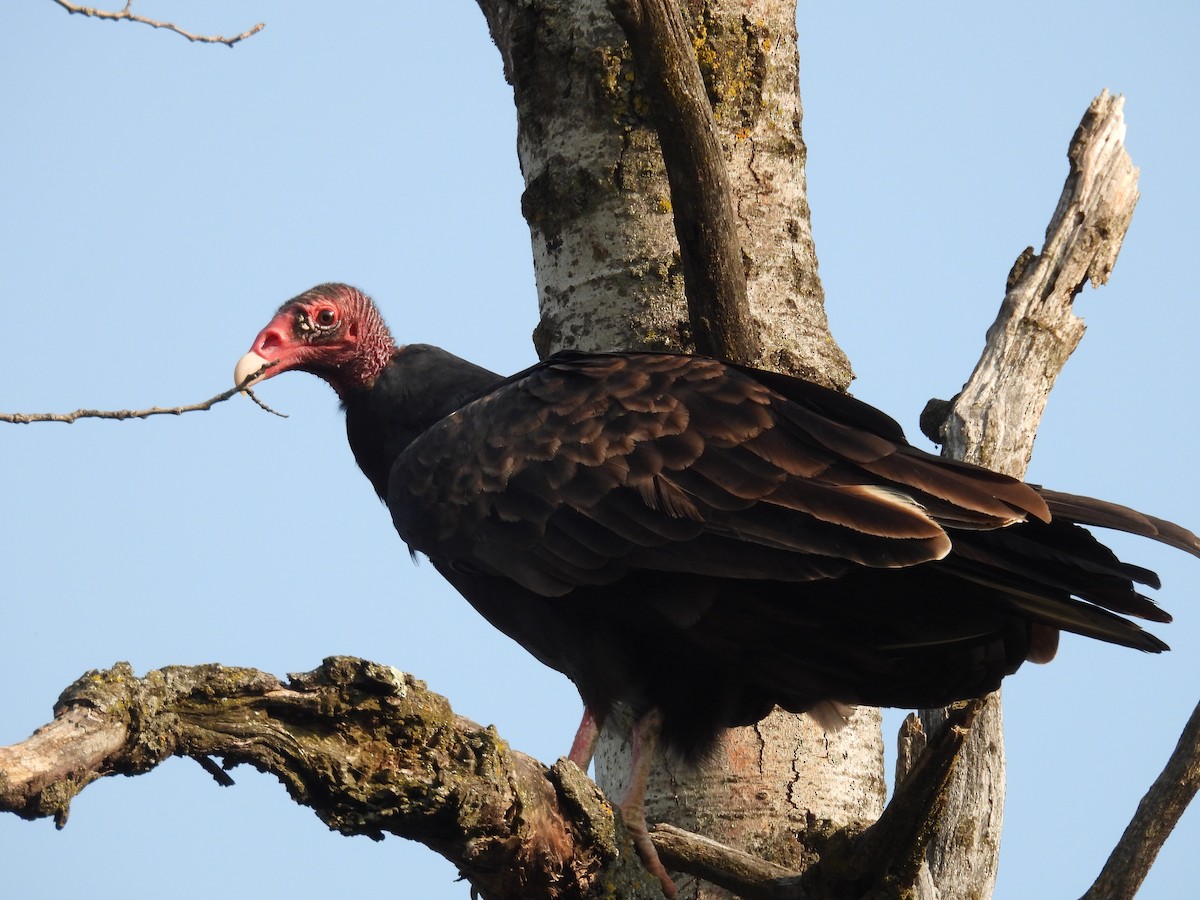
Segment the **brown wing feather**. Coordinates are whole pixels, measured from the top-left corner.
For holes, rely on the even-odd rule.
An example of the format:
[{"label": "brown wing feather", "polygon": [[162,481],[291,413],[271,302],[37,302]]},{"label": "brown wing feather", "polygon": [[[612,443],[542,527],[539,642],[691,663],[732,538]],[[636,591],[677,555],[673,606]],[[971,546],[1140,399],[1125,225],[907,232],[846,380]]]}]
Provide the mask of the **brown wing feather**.
[{"label": "brown wing feather", "polygon": [[1093,498],[1057,492],[1038,486],[1036,489],[1046,502],[1053,515],[1074,522],[1117,530],[1152,539],[1184,551],[1200,557],[1200,538],[1189,530],[1169,521],[1142,513],[1125,506]]},{"label": "brown wing feather", "polygon": [[[418,438],[398,462],[390,491],[397,527],[417,550],[458,559],[556,596],[572,585],[612,580],[628,569],[630,553],[675,544],[670,553],[640,552],[637,566],[693,564],[729,577],[774,578],[786,581],[825,576],[848,562],[868,566],[908,566],[944,557],[952,545],[940,521],[993,529],[1042,511],[1041,497],[1019,482],[967,467],[950,466],[902,442],[898,427],[881,414],[867,415],[849,398],[834,398],[803,382],[767,384],[750,373],[713,360],[675,355],[631,354],[556,358],[469,405]],[[430,481],[429,470],[452,473],[443,484]],[[744,571],[739,564],[735,546],[747,553]],[[774,388],[786,383],[794,389],[789,397]],[[849,421],[837,421],[823,410],[843,413]]]}]

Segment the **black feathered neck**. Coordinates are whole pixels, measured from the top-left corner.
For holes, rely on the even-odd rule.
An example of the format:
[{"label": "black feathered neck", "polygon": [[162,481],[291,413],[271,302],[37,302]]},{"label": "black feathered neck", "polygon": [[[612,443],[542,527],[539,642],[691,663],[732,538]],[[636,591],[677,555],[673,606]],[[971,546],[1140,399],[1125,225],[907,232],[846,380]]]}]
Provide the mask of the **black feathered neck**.
[{"label": "black feathered neck", "polygon": [[358,465],[371,482],[381,500],[386,500],[388,478],[392,462],[415,438],[441,419],[507,379],[432,345],[412,344],[398,348],[370,387],[346,392],[342,404],[345,413],[348,439]]}]

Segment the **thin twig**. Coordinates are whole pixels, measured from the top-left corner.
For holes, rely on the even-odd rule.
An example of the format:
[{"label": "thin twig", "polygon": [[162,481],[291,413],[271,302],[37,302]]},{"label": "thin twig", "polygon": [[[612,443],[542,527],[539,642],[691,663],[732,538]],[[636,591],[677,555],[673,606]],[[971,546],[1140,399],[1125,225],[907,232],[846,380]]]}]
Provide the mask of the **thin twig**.
[{"label": "thin twig", "polygon": [[90,418],[123,420],[135,418],[143,419],[156,415],[180,415],[184,413],[209,410],[216,404],[229,399],[239,392],[245,392],[261,409],[283,418],[288,416],[274,410],[261,401],[249,390],[248,385],[261,376],[265,371],[277,363],[271,362],[245,378],[240,384],[200,403],[166,408],[156,407],[140,410],[110,410],[78,409],[70,413],[0,413],[0,422],[12,424],[28,424],[36,422],[54,422],[70,424],[81,418]]},{"label": "thin twig", "polygon": [[229,787],[235,784],[234,779],[230,776],[226,770],[219,765],[211,758],[205,755],[197,755],[192,758],[210,775],[211,775],[218,784],[223,787]]},{"label": "thin twig", "polygon": [[119,11],[108,11],[82,6],[63,0],[52,0],[71,14],[79,14],[89,17],[112,21],[128,21],[173,32],[185,38],[191,42],[221,44],[231,47],[237,43],[256,34],[266,26],[262,21],[240,34],[232,37],[217,35],[199,35],[185,30],[171,23],[152,19],[132,13],[132,0],[127,0],[125,7]]}]

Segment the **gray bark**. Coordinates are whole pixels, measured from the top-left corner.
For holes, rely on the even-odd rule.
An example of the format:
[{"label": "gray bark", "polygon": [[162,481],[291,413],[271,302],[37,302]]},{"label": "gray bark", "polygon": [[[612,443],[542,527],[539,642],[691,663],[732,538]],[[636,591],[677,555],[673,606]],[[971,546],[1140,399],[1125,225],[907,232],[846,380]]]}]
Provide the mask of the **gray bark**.
[{"label": "gray bark", "polygon": [[[534,337],[543,356],[558,349],[688,349],[691,345],[669,189],[658,142],[649,117],[649,101],[621,29],[602,0],[479,0],[513,88],[518,118],[518,155],[526,186],[522,207],[529,224],[542,319]],[[829,334],[811,235],[804,177],[805,148],[801,137],[794,1],[756,0],[750,5],[725,1],[707,3],[690,19],[698,59],[719,128],[740,233],[750,308],[764,341],[764,364],[845,388],[851,378],[848,362]]]},{"label": "gray bark", "polygon": [[[950,403],[943,422],[927,430],[944,443],[944,454],[1019,477],[1024,475],[1044,408],[1057,376],[1084,334],[1084,323],[1073,311],[1073,300],[1088,280],[1095,288],[1105,283],[1114,265],[1138,198],[1137,171],[1124,147],[1123,99],[1104,92],[1091,103],[1067,150],[1070,169],[1039,254],[1027,250],[1014,265],[999,314],[989,330],[982,357],[961,392]],[[1004,801],[1005,763],[1000,697],[993,694],[973,729],[962,764],[950,793],[948,814],[930,843],[927,876],[918,895],[921,899],[990,896],[995,882]],[[936,724],[941,711],[924,711],[921,716]]]}]

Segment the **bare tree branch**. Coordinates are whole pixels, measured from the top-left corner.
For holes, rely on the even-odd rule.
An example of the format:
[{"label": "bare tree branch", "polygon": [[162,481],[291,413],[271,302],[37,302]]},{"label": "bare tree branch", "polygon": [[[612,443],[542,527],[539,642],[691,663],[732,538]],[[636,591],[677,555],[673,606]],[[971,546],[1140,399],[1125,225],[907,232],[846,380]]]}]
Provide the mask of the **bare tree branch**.
[{"label": "bare tree branch", "polygon": [[1035,434],[1055,379],[1084,335],[1085,323],[1073,312],[1073,300],[1088,280],[1095,288],[1105,283],[1116,261],[1138,199],[1137,172],[1123,144],[1126,128],[1123,113],[1124,99],[1103,91],[1090,105],[1068,147],[1069,172],[1040,253],[1023,252],[1014,265],[999,315],[988,331],[987,344],[972,376],[954,400],[932,438],[945,444],[944,454],[1020,477],[1028,464]]},{"label": "bare tree branch", "polygon": [[694,875],[732,891],[743,900],[806,900],[810,896],[803,887],[801,873],[761,859],[708,838],[668,824],[658,824],[653,827],[651,837],[662,862],[672,870]]},{"label": "bare tree branch", "polygon": [[55,707],[55,719],[22,743],[0,748],[0,808],[29,819],[50,816],[63,827],[72,798],[88,784],[104,776],[144,774],[172,756],[222,759],[224,770],[245,763],[279,778],[295,802],[311,807],[332,830],[380,839],[387,833],[421,841],[445,856],[490,900],[609,897],[662,899],[660,884],[642,868],[617,816],[588,778],[567,760],[549,768],[514,750],[495,733],[453,713],[448,702],[414,678],[387,666],[336,656],[311,673],[290,676],[287,684],[258,670],[217,666],[167,667],[137,679],[127,663],[86,674],[63,693]]},{"label": "bare tree branch", "polygon": [[78,409],[70,413],[0,413],[0,422],[12,424],[28,424],[36,422],[54,422],[70,424],[82,418],[93,418],[119,420],[135,418],[143,419],[157,415],[180,415],[184,413],[209,410],[218,403],[226,401],[239,392],[246,393],[261,409],[286,419],[286,414],[279,413],[258,399],[247,386],[275,363],[265,365],[247,377],[238,385],[204,401],[192,405],[162,408],[156,407],[140,410],[110,410]]},{"label": "bare tree branch", "polygon": [[191,42],[217,44],[223,44],[230,47],[260,32],[266,26],[262,21],[251,28],[233,37],[227,37],[219,35],[200,35],[185,30],[171,23],[152,19],[132,13],[132,0],[127,0],[125,7],[119,11],[107,11],[80,5],[63,0],[52,0],[71,14],[78,14],[88,17],[111,21],[127,21],[146,25],[156,29],[162,29],[176,33]]},{"label": "bare tree branch", "polygon": [[1200,788],[1200,703],[1190,717],[1166,766],[1142,799],[1135,814],[1093,885],[1084,895],[1082,900],[1127,900],[1133,898],[1149,871],[1163,844]]},{"label": "bare tree branch", "polygon": [[741,244],[738,236],[731,189],[711,107],[696,60],[693,43],[675,0],[609,0],[609,6],[627,36],[641,81],[651,98],[651,112],[666,166],[675,228],[679,243],[693,340],[697,352],[745,363],[756,362],[761,354],[758,336],[750,316]]},{"label": "bare tree branch", "polygon": [[[1018,477],[1024,476],[1044,408],[1057,376],[1084,335],[1084,322],[1073,312],[1073,300],[1088,279],[1095,288],[1106,281],[1115,263],[1138,198],[1137,172],[1124,146],[1123,99],[1103,91],[1090,105],[1068,148],[1069,174],[1049,224],[1041,253],[1024,250],[1011,271],[999,314],[988,331],[985,349],[968,382],[952,401],[931,401],[922,417],[922,429],[934,440],[944,444],[943,454]],[[994,884],[1003,810],[1005,762],[999,693],[989,697],[965,746],[947,809],[928,851],[930,881],[939,896],[988,896]],[[927,729],[933,730],[945,716],[942,710],[922,710]],[[982,854],[972,848],[991,848]]]},{"label": "bare tree branch", "polygon": [[[172,754],[195,757],[217,776],[208,754],[276,773],[297,801],[312,806],[332,828],[379,837],[385,830],[423,841],[455,862],[492,896],[537,896],[542,887],[564,897],[590,895],[612,860],[633,854],[609,850],[622,839],[605,803],[574,768],[562,763],[548,770],[503,746],[494,733],[454,716],[431,725],[425,715],[445,702],[408,677],[374,664],[336,659],[285,686],[264,673],[208,667],[166,669],[137,681],[127,667],[89,675],[63,694],[54,721],[21,745],[0,749],[0,807],[28,817],[51,815],[62,826],[73,794],[102,775],[144,772]],[[1072,171],[1040,256],[1019,259],[1001,317],[989,332],[988,348],[977,374],[984,400],[964,389],[954,413],[989,429],[999,422],[1006,380],[1026,378],[1028,361],[1047,359],[1048,378],[1036,385],[1046,392],[1083,331],[1075,335],[1069,303],[1088,277],[1097,285],[1107,278],[1129,221],[1114,219],[1089,232],[1085,196],[1111,203],[1087,167],[1098,165],[1103,176],[1121,175],[1103,148],[1123,135],[1119,101],[1104,95],[1097,100],[1071,146]],[[724,169],[708,103],[687,83],[694,65],[678,67],[669,55],[689,43],[676,6],[668,0],[612,0],[633,43],[646,43],[663,55],[638,59],[663,91],[683,90],[688,100],[655,103],[656,108],[687,107],[687,116],[658,123],[667,163],[695,336],[701,351],[750,360],[756,350],[705,342],[703,335],[748,334],[745,286]],[[899,801],[859,840],[843,835],[873,865],[926,844],[932,818],[945,804],[940,788],[956,762],[962,733],[948,728],[950,752],[934,764],[931,750],[917,762],[929,779],[911,778],[902,789],[907,797],[937,787],[916,818],[903,819]],[[961,436],[974,450],[947,450],[1012,471],[1003,454],[1016,453],[1022,470],[1041,410],[1036,403],[1010,410],[1012,417],[1032,420],[1027,437]],[[235,388],[194,406],[130,411],[79,410],[68,414],[0,414],[7,423],[70,422],[86,417],[124,419],[207,410],[253,380],[257,373]],[[673,829],[655,835],[671,865],[721,881],[721,853],[703,854]],[[166,28],[194,41],[232,45],[262,29],[262,23],[236,38],[203,37],[132,14],[131,1],[117,14],[54,0],[69,12]],[[796,879],[802,875],[764,864],[755,875],[731,876],[721,883],[741,886],[747,896],[775,896],[770,886],[754,891],[755,879]],[[1002,349],[1005,317],[1049,333],[1054,352],[1045,352],[1019,333],[1015,349]],[[698,208],[724,202],[729,222],[708,235],[693,223],[719,220],[723,212]],[[1146,843],[1157,814],[1150,790],[1148,821],[1129,825]],[[1062,259],[1079,246],[1095,251],[1078,271]],[[489,815],[483,834],[463,818],[465,805]],[[1068,308],[1065,320],[1050,322],[1041,317],[1050,301]],[[619,896],[654,896],[657,884],[617,890]],[[679,172],[706,172],[695,184],[676,185]],[[469,787],[450,785],[459,772],[455,764],[466,764]],[[662,31],[655,39],[637,31],[651,19]],[[686,267],[708,265],[719,258],[719,268],[694,276]],[[1195,782],[1195,733],[1191,735],[1190,776]],[[667,152],[704,156],[680,163]],[[1100,134],[1100,152],[1081,138]],[[1135,187],[1124,197],[1130,212],[1137,196]],[[959,418],[945,432],[966,431]],[[903,840],[883,839],[894,826]],[[790,896],[802,897],[801,885],[792,884]],[[414,713],[404,701],[418,694]],[[390,719],[400,709],[402,728]]]}]

